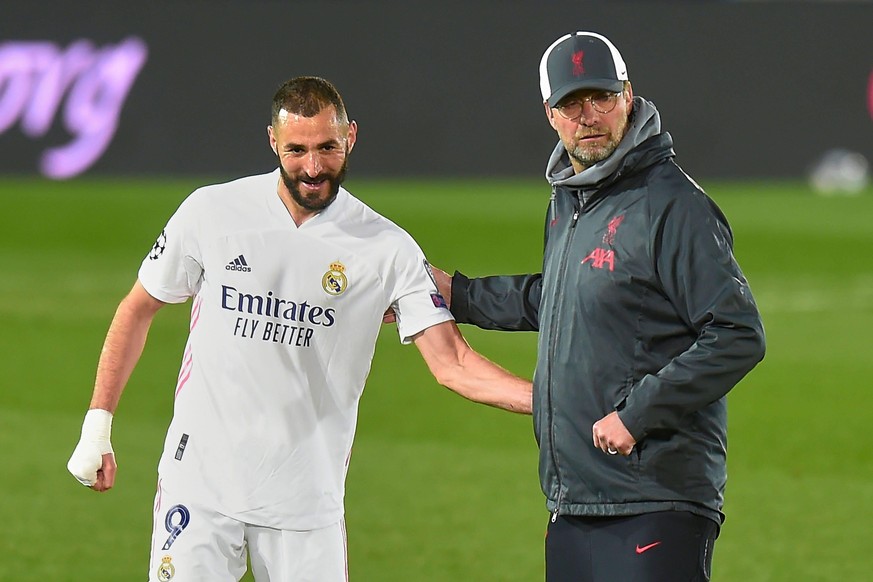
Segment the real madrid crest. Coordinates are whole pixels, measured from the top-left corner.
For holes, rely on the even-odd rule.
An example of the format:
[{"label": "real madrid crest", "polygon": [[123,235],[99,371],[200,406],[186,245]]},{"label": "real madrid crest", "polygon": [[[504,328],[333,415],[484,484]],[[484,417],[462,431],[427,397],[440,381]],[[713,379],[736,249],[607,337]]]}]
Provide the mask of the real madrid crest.
[{"label": "real madrid crest", "polygon": [[341,263],[337,261],[330,264],[329,270],[324,275],[322,279],[322,288],[330,295],[337,296],[343,293],[348,287],[348,280],[345,272],[345,266]]},{"label": "real madrid crest", "polygon": [[157,573],[157,577],[160,582],[168,582],[175,576],[175,568],[172,562],[172,556],[164,556],[161,563],[158,568]]}]

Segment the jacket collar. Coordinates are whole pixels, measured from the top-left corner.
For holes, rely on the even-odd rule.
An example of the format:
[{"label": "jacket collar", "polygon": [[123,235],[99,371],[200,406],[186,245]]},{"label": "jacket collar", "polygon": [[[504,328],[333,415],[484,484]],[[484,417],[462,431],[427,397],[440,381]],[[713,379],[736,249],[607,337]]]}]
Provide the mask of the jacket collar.
[{"label": "jacket collar", "polygon": [[553,188],[562,187],[577,190],[589,190],[598,189],[612,182],[619,177],[656,163],[675,154],[672,148],[672,139],[669,133],[662,132],[659,114],[653,103],[640,97],[635,97],[632,119],[628,131],[612,155],[577,174],[570,163],[568,154],[562,143],[558,142],[550,157],[545,176]]}]

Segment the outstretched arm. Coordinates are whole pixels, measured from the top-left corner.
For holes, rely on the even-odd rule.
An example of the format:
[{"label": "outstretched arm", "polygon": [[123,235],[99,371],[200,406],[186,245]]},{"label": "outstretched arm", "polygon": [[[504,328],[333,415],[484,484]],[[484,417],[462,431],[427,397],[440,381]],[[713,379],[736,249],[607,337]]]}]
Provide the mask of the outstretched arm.
[{"label": "outstretched arm", "polygon": [[124,388],[141,355],[152,320],[156,312],[165,304],[151,296],[138,281],[119,305],[108,332],[99,359],[95,385],[89,409],[83,424],[81,438],[68,463],[68,470],[82,483],[97,491],[106,491],[113,486],[117,469],[110,441],[111,421]]},{"label": "outstretched arm", "polygon": [[446,321],[428,328],[413,337],[413,341],[421,353],[431,372],[439,383],[467,399],[517,413],[531,414],[532,383],[514,375],[475,352],[467,343],[453,321]]},{"label": "outstretched arm", "polygon": [[471,279],[456,271],[453,277],[441,270],[431,267],[440,292],[446,300],[454,317],[458,323],[469,323],[484,329],[510,331],[536,331],[539,327],[539,308],[542,291],[542,274],[482,277]]}]

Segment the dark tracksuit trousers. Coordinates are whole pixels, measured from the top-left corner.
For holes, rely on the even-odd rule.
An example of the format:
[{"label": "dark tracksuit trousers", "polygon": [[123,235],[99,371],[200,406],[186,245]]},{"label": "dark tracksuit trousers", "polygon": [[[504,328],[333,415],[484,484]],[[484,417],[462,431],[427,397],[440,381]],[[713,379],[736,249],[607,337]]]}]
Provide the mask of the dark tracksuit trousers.
[{"label": "dark tracksuit trousers", "polygon": [[718,525],[710,519],[684,511],[665,511],[640,515],[616,517],[581,517],[562,515],[549,524],[546,541],[546,582],[706,582],[710,580],[713,545],[719,529]]}]

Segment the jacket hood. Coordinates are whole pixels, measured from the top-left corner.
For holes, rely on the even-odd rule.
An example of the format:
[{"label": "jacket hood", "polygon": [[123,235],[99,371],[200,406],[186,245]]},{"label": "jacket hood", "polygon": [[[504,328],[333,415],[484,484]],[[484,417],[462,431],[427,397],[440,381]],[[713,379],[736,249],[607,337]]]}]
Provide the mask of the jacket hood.
[{"label": "jacket hood", "polygon": [[[627,155],[635,148],[650,138],[662,133],[659,113],[653,103],[637,95],[633,100],[633,112],[628,130],[616,149],[610,156],[577,174],[570,163],[569,156],[562,142],[558,142],[549,159],[546,171],[546,178],[552,187],[563,186],[576,189],[582,189],[600,184],[619,170],[625,163]],[[668,134],[663,134],[668,138],[664,141],[668,151],[672,157],[672,140]]]}]

